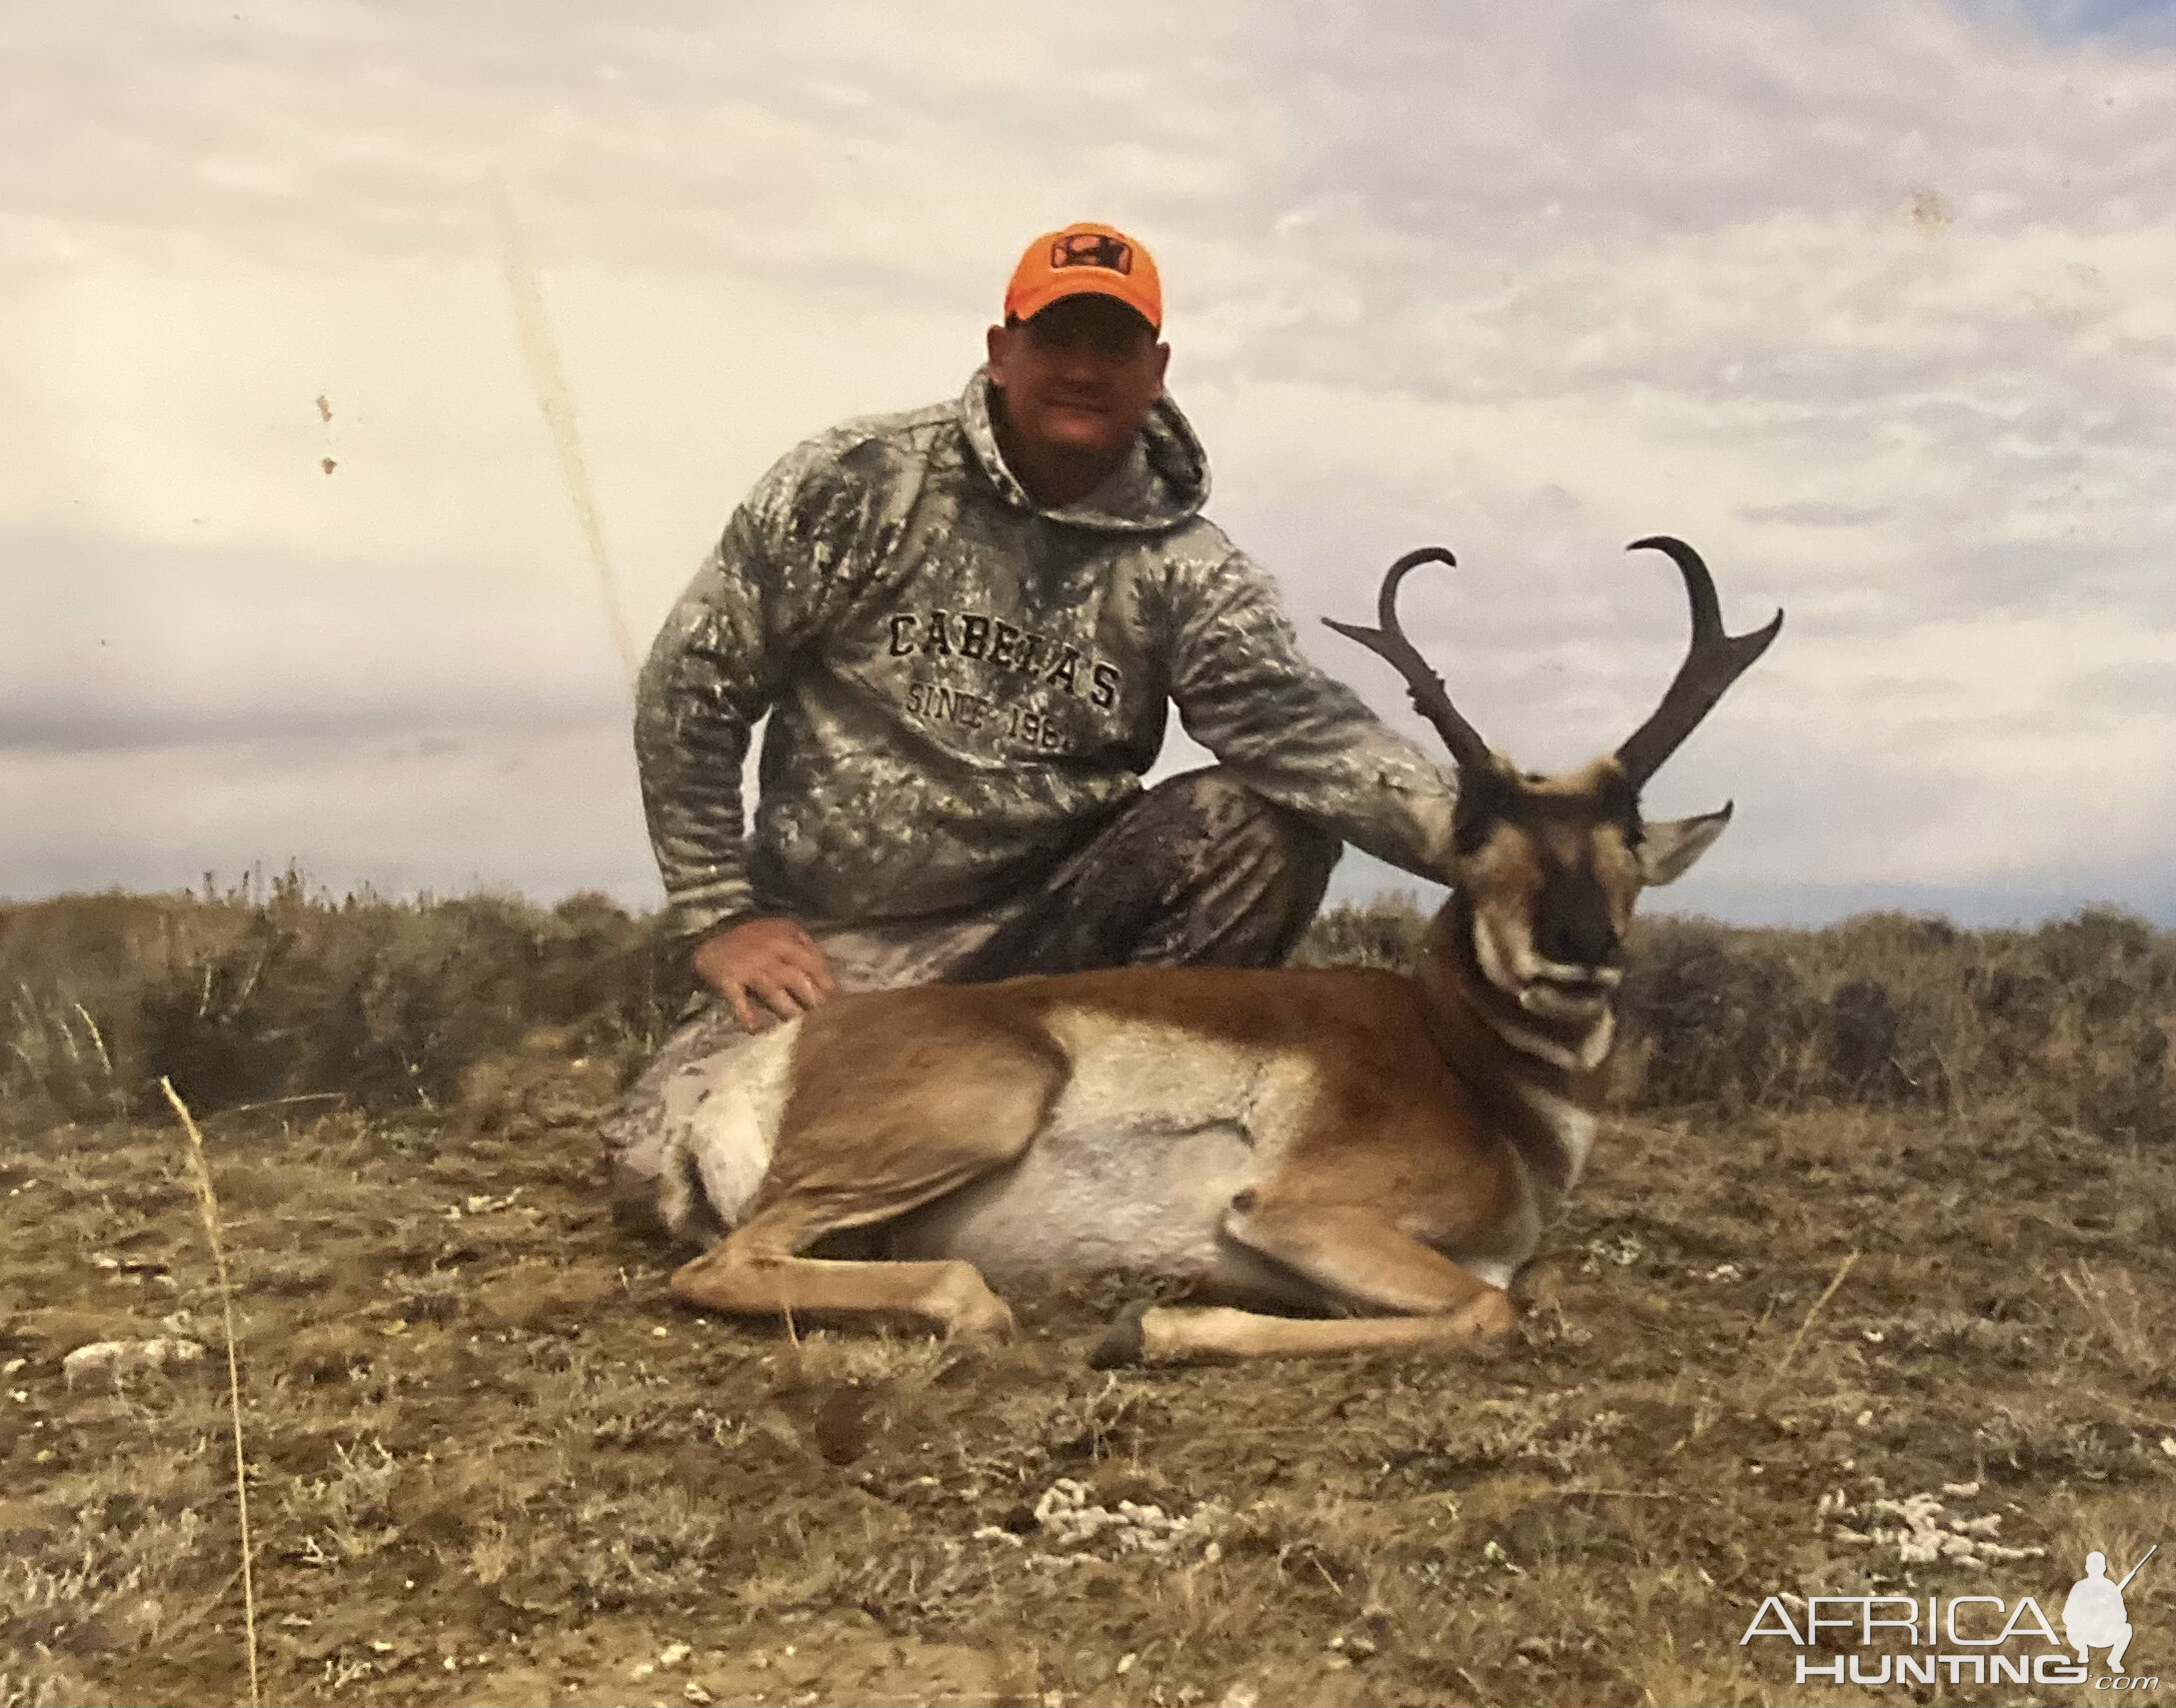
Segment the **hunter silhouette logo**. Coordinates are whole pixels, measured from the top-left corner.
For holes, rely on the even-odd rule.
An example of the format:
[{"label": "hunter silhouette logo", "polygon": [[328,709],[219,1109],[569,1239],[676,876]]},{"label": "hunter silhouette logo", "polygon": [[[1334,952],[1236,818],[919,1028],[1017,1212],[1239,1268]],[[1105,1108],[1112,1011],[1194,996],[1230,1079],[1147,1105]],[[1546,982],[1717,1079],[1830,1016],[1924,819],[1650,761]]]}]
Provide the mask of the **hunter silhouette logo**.
[{"label": "hunter silhouette logo", "polygon": [[[2133,1637],[2123,1593],[2159,1548],[2156,1543],[2120,1580],[2110,1580],[2105,1553],[2093,1550],[2059,1610],[2062,1635],[2031,1594],[2013,1600],[1986,1592],[1951,1595],[1769,1595],[1739,1639],[1740,1648],[1761,1639],[1786,1639],[1795,1650],[1795,1682],[1876,1685],[1990,1684],[2087,1685],[2097,1689],[2134,1692],[2157,1690],[2160,1678],[2129,1673],[2124,1662]],[[2105,1650],[2105,1674],[2094,1675],[2092,1650]]]},{"label": "hunter silhouette logo", "polygon": [[2062,1619],[2065,1635],[2082,1664],[2089,1664],[2088,1648],[2107,1647],[2107,1664],[2116,1675],[2125,1672],[2124,1657],[2132,1636],[2122,1592],[2157,1549],[2156,1543],[2118,1584],[2107,1581],[2105,1555],[2097,1550],[2087,1554],[2086,1575],[2073,1585],[2063,1606]]}]

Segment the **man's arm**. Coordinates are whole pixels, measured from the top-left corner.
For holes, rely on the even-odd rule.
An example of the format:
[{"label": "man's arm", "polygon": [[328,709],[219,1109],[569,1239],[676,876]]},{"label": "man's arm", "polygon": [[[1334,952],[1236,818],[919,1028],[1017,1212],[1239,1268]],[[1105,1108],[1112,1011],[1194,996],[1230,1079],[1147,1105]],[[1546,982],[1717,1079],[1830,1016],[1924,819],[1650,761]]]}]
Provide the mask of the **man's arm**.
[{"label": "man's arm", "polygon": [[677,934],[692,940],[697,974],[727,997],[744,1027],[753,1032],[769,1022],[757,1002],[787,1018],[838,993],[828,959],[796,920],[759,914],[747,867],[742,774],[753,728],[777,696],[789,660],[811,626],[816,602],[777,569],[777,529],[766,522],[779,514],[783,470],[776,471],[734,518],[663,625],[637,684],[636,746],[647,820]]},{"label": "man's arm", "polygon": [[1353,692],[1303,658],[1268,575],[1235,551],[1209,570],[1178,578],[1173,591],[1173,697],[1186,732],[1257,793],[1292,810],[1379,857],[1435,881],[1448,880],[1456,787],[1447,769],[1383,725]]}]

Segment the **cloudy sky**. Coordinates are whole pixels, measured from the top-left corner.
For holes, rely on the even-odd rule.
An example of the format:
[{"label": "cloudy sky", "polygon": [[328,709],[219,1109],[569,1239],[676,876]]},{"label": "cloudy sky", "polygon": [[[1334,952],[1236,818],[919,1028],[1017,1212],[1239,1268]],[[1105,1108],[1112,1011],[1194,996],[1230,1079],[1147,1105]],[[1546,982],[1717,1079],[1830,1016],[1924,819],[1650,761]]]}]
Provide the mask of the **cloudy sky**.
[{"label": "cloudy sky", "polygon": [[[2099,897],[2176,918],[2176,12],[2166,0],[1406,3],[784,0],[747,5],[80,0],[0,10],[11,91],[0,111],[0,895],[178,884],[292,860],[327,884],[659,895],[639,813],[614,612],[642,647],[752,479],[792,442],[839,419],[955,395],[1026,239],[1077,217],[1116,221],[1155,249],[1166,281],[1172,389],[1211,450],[1214,517],[1277,576],[1314,655],[1402,721],[1389,673],[1314,620],[1365,613],[1382,564],[1417,543],[1452,546],[1461,569],[1412,589],[1408,624],[1483,734],[1538,769],[1611,748],[1647,711],[1682,649],[1683,604],[1667,565],[1623,543],[1669,531],[1707,554],[1735,629],[1788,608],[1784,638],[1649,790],[1656,814],[1739,804],[1733,832],[1666,901],[1745,920],[1821,920],[1874,904],[2026,919]],[[613,569],[600,583],[523,350],[495,183],[548,309]],[[1353,856],[1344,892],[1398,880]]]}]

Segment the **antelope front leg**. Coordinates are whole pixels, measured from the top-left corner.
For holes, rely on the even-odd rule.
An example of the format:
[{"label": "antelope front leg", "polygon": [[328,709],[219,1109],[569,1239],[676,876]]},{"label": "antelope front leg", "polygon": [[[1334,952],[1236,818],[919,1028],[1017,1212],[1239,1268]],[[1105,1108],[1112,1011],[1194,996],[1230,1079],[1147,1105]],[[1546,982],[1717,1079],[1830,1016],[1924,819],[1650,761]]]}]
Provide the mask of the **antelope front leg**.
[{"label": "antelope front leg", "polygon": [[1225,1215],[1225,1235],[1285,1266],[1321,1288],[1324,1304],[1356,1314],[1330,1319],[1291,1318],[1217,1306],[1161,1306],[1132,1311],[1121,1317],[1090,1356],[1092,1364],[1163,1363],[1319,1354],[1363,1349],[1462,1344],[1500,1336],[1513,1326],[1517,1316],[1507,1293],[1403,1232],[1381,1213],[1358,1207],[1286,1208],[1245,1200]]},{"label": "antelope front leg", "polygon": [[1176,1364],[1267,1357],[1309,1356],[1371,1349],[1466,1345],[1504,1333],[1515,1319],[1504,1299],[1500,1322],[1493,1307],[1449,1316],[1379,1317],[1328,1319],[1292,1318],[1227,1307],[1169,1306],[1141,1307],[1128,1311],[1115,1322],[1088,1356],[1091,1367],[1106,1368],[1135,1364]]}]

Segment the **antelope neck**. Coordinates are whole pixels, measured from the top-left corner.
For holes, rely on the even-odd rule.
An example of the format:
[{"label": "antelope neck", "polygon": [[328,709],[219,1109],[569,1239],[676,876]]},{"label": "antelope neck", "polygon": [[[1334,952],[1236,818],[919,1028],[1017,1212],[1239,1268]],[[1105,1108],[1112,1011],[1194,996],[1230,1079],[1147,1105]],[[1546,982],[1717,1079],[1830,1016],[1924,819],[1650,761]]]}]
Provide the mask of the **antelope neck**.
[{"label": "antelope neck", "polygon": [[1528,1015],[1483,977],[1473,950],[1470,913],[1460,902],[1425,938],[1415,976],[1432,1039],[1447,1068],[1496,1122],[1538,1180],[1558,1192],[1568,1188],[1582,1167],[1594,1128],[1595,1068],[1605,1056],[1613,1033],[1614,1008],[1606,1007],[1584,1030],[1572,1030]]}]

